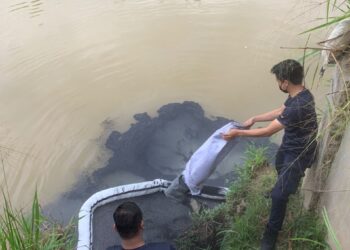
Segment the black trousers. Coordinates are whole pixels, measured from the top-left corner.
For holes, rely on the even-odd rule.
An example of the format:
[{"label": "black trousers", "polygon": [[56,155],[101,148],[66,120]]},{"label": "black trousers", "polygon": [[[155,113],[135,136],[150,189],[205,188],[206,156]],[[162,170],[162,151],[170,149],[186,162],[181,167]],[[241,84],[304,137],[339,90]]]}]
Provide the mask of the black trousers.
[{"label": "black trousers", "polygon": [[311,166],[311,162],[304,159],[290,152],[279,150],[276,156],[276,168],[278,176],[274,187],[273,188],[271,193],[272,203],[268,225],[269,228],[275,231],[281,230],[285,215],[287,206],[288,200],[289,195],[296,193],[299,183],[304,174],[306,168]]}]

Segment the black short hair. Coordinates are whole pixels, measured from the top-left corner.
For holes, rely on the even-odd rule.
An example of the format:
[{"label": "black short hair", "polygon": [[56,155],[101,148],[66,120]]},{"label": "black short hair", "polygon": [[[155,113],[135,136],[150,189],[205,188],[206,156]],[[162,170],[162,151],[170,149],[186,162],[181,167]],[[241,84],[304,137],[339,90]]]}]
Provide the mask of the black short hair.
[{"label": "black short hair", "polygon": [[140,229],[140,227],[143,217],[141,209],[138,207],[136,203],[132,202],[124,202],[116,208],[115,212],[113,213],[113,217],[115,224],[117,230],[122,239],[129,239],[133,237],[137,234]]},{"label": "black short hair", "polygon": [[300,63],[295,60],[289,59],[287,59],[273,66],[271,70],[271,73],[275,74],[276,78],[281,81],[287,80],[293,84],[298,85],[302,84],[304,76],[304,72],[303,67]]}]

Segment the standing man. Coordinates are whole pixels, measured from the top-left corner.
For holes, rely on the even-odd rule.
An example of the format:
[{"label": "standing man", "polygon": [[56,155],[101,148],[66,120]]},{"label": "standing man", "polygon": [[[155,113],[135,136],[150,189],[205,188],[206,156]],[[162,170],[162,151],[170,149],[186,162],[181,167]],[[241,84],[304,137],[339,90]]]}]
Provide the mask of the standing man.
[{"label": "standing man", "polygon": [[289,195],[295,193],[306,168],[311,167],[315,157],[316,150],[317,120],[314,99],[309,90],[304,87],[302,83],[304,76],[303,67],[295,60],[288,59],[276,64],[270,71],[275,75],[280,90],[289,95],[283,106],[279,108],[263,114],[252,117],[246,121],[243,125],[249,128],[257,122],[272,121],[267,127],[245,130],[232,129],[221,136],[225,139],[231,140],[238,136],[257,137],[270,136],[283,129],[284,133],[282,143],[276,155],[276,168],[278,175],[277,181],[271,192],[272,204],[269,220],[262,238],[261,245],[262,250],[274,250],[278,234],[281,229],[285,215]]}]

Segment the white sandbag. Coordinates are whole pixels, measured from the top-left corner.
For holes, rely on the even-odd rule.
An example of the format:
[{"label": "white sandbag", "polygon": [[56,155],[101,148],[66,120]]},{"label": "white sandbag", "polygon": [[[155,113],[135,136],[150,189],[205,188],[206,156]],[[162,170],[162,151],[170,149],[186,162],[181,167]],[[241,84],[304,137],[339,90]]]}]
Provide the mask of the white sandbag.
[{"label": "white sandbag", "polygon": [[[240,124],[236,122],[231,122],[217,130],[204,142],[201,147],[196,150],[187,163],[184,171],[183,172],[184,180],[186,184],[190,190],[192,195],[199,195],[201,191],[204,181],[206,181],[229,151],[224,149],[228,142],[222,138],[222,134],[228,132],[230,129],[241,128]],[[232,146],[235,142],[231,142],[228,146]]]},{"label": "white sandbag", "polygon": [[318,43],[326,49],[321,52],[323,60],[322,70],[324,71],[327,64],[333,64],[336,62],[334,58],[336,58],[336,60],[340,60],[345,50],[349,48],[350,40],[350,19],[347,19],[342,21],[338,24],[335,27],[331,32],[325,41]]}]

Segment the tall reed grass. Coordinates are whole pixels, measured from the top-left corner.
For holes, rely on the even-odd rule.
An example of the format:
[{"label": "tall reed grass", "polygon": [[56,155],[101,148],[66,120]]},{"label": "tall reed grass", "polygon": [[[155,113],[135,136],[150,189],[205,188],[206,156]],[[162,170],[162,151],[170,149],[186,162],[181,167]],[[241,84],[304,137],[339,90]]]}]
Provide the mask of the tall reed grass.
[{"label": "tall reed grass", "polygon": [[74,249],[76,242],[75,223],[71,222],[68,226],[64,227],[44,216],[40,207],[36,191],[32,203],[31,210],[27,213],[23,212],[23,210],[16,210],[12,205],[8,193],[2,190],[2,198],[4,202],[1,206],[0,217],[0,246],[2,250],[12,249],[13,250],[55,250]]}]

